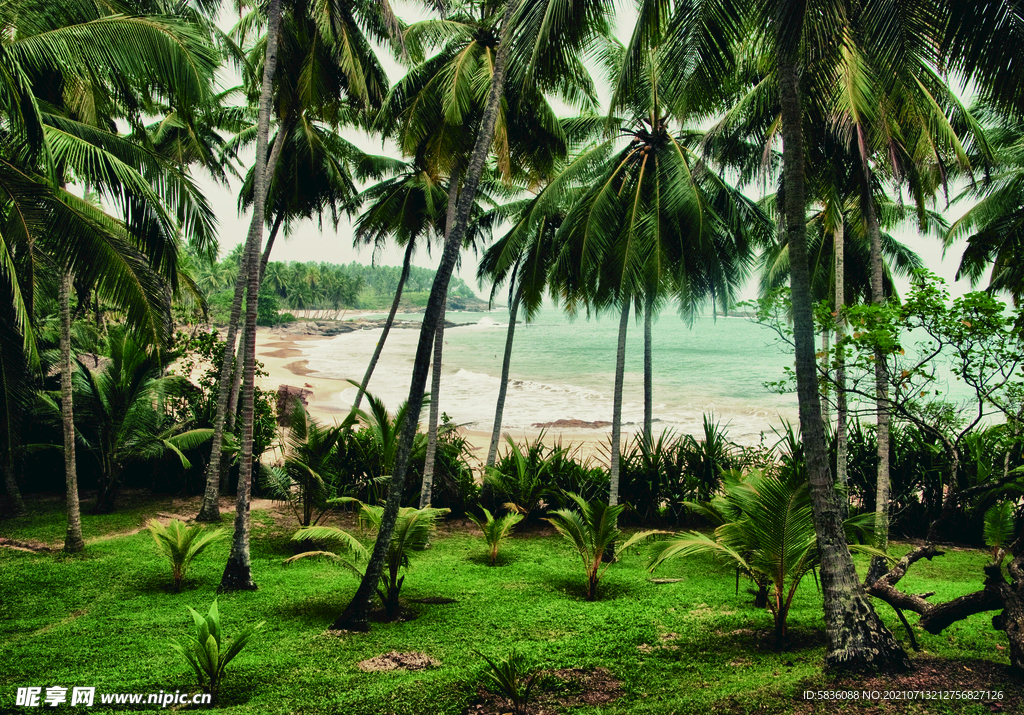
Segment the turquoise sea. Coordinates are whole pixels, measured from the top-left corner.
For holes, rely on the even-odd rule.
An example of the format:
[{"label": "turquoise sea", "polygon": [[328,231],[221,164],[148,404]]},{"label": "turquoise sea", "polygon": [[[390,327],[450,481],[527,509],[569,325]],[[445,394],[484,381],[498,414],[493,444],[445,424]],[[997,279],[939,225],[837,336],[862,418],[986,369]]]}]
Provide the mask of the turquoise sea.
[{"label": "turquoise sea", "polygon": [[[694,434],[700,430],[704,413],[710,413],[728,427],[730,437],[740,443],[754,443],[784,420],[797,421],[795,395],[776,395],[764,388],[764,381],[780,379],[793,358],[775,344],[773,332],[741,317],[699,318],[690,326],[673,313],[664,312],[655,323],[653,348],[654,415],[661,427]],[[565,419],[593,422],[611,420],[618,315],[570,319],[557,308],[545,308],[533,322],[517,324],[503,426],[507,430],[530,429],[539,424]],[[440,407],[458,423],[488,431],[492,426],[507,328],[508,313],[498,310],[487,313],[448,313],[448,320],[461,326],[446,330]],[[308,349],[309,368],[326,377],[360,379],[381,331],[368,329],[342,335]],[[369,389],[394,409],[407,395],[418,329],[393,329]],[[623,417],[627,433],[642,421],[643,402],[642,367],[643,325],[631,322],[628,336]],[[354,400],[355,388],[349,388],[333,397],[342,405]],[[410,321],[420,320],[416,315],[403,317]]]}]

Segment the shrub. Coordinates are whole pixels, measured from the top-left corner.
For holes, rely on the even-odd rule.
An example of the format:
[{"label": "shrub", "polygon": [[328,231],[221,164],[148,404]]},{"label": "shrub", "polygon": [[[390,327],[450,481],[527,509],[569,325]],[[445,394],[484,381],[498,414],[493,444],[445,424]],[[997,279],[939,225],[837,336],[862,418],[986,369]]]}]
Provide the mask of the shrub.
[{"label": "shrub", "polygon": [[169,558],[172,566],[174,588],[176,592],[180,591],[182,581],[191,562],[197,556],[210,545],[226,538],[227,530],[222,528],[207,532],[199,525],[188,527],[180,520],[173,518],[166,527],[153,518],[148,522],[147,527],[159,549]]},{"label": "shrub", "polygon": [[262,622],[240,634],[228,648],[224,645],[217,600],[211,606],[207,615],[203,616],[193,609],[189,608],[195,624],[195,635],[187,637],[185,643],[170,643],[171,647],[183,655],[195,671],[201,687],[212,695],[212,700],[216,701],[226,667],[244,647],[253,634],[264,626]]},{"label": "shrub", "polygon": [[466,515],[481,529],[489,547],[489,554],[491,566],[495,565],[500,544],[511,532],[515,525],[523,519],[523,515],[516,513],[510,513],[496,519],[488,509],[482,508],[486,521],[483,521],[471,513]]},{"label": "shrub", "polygon": [[[548,521],[575,547],[582,560],[588,581],[587,601],[596,600],[598,582],[620,553],[634,544],[650,536],[664,532],[653,530],[637,532],[616,547],[624,534],[617,526],[618,517],[624,509],[624,505],[611,506],[599,501],[587,502],[577,494],[569,493],[568,497],[575,503],[579,510],[562,509],[552,512]],[[602,564],[606,551],[612,552],[613,558]]]},{"label": "shrub", "polygon": [[283,467],[266,469],[263,481],[266,491],[275,499],[287,502],[302,527],[318,523],[330,507],[330,500],[337,496],[337,488],[340,477],[336,470],[337,462],[332,456],[347,426],[324,427],[311,417],[301,402],[296,400],[289,421],[290,426],[284,440],[285,456]]},{"label": "shrub", "polygon": [[532,443],[527,441],[523,449],[509,436],[505,436],[509,449],[488,472],[485,478],[485,485],[491,489],[495,498],[505,500],[505,507],[522,514],[527,518],[537,518],[541,512],[538,508],[543,500],[557,493],[553,483],[552,469],[559,464],[563,451],[559,446],[549,451],[543,443],[544,431]]}]

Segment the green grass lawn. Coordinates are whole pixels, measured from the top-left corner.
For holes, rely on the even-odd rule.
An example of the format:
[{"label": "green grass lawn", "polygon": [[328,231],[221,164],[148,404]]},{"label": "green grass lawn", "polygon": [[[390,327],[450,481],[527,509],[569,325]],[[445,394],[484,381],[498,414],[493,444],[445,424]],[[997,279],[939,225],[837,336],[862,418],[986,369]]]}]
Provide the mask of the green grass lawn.
[{"label": "green grass lawn", "polygon": [[[790,618],[791,646],[784,652],[773,652],[771,614],[753,609],[744,581],[737,596],[734,570],[703,557],[672,563],[654,576],[678,582],[654,584],[645,569],[646,549],[634,550],[608,571],[597,602],[586,603],[583,572],[576,555],[553,531],[536,530],[505,543],[498,568],[486,566],[484,542],[475,528],[461,522],[443,526],[430,549],[416,556],[402,592],[407,599],[448,598],[451,604],[408,604],[417,617],[404,623],[374,624],[369,634],[333,634],[325,631],[355,590],[355,577],[329,562],[308,560],[287,566],[293,522],[254,510],[253,573],[260,590],[220,597],[222,623],[228,636],[262,620],[267,624],[229,668],[220,698],[222,711],[262,713],[421,714],[474,712],[485,666],[474,650],[503,657],[514,645],[543,669],[606,667],[622,684],[623,695],[610,704],[580,708],[574,712],[635,714],[837,712],[836,704],[806,703],[799,696],[806,689],[847,688],[822,676],[823,628],[821,601],[812,577],[801,585]],[[197,559],[180,594],[171,592],[169,568],[145,532],[92,541],[83,557],[0,549],[0,711],[33,712],[13,705],[18,686],[95,686],[98,692],[196,691],[192,669],[167,645],[191,628],[187,605],[205,613],[213,599],[229,544],[217,544]],[[942,673],[994,671],[1010,697],[1020,697],[1021,685],[1006,668],[1005,636],[991,629],[990,617],[982,613],[934,637],[917,629],[925,664],[943,658]],[[934,590],[941,601],[979,588],[984,552],[955,550],[943,558],[917,564],[901,585],[912,591]],[[61,501],[35,502],[31,518],[0,522],[0,536],[59,543],[63,530]],[[86,537],[133,529],[168,505],[156,501],[135,504],[111,517],[83,517]],[[440,661],[439,667],[421,671],[361,672],[356,663],[390,651],[418,651]],[[989,713],[991,707],[980,702],[942,702],[849,706],[855,712]],[[899,638],[907,639],[892,611],[881,604],[880,613]],[[98,702],[83,712],[104,712]]]}]

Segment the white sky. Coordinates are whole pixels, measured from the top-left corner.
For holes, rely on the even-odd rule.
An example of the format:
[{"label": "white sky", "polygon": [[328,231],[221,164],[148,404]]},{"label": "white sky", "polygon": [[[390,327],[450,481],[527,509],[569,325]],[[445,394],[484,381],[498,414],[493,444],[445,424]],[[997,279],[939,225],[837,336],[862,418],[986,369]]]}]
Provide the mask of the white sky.
[{"label": "white sky", "polygon": [[[336,232],[325,215],[324,230],[320,231],[315,220],[295,225],[292,236],[279,236],[271,258],[276,261],[325,262],[345,264],[352,262],[371,263],[372,253],[368,248],[354,249],[352,243],[353,231],[349,219],[343,216]],[[237,244],[244,241],[249,226],[249,214],[239,215],[236,208],[239,182],[235,182],[228,188],[217,185],[206,176],[197,176],[198,182],[209,199],[218,217],[221,255],[228,253]],[[919,254],[928,268],[946,280],[953,294],[958,295],[971,289],[966,281],[954,282],[954,278],[964,246],[962,240],[943,256],[942,246],[937,240],[919,235],[912,228],[894,232],[894,236]],[[398,156],[393,146],[382,146],[381,139],[356,130],[348,130],[345,137],[365,151]],[[487,296],[489,285],[480,290],[476,281],[477,259],[471,252],[464,252],[460,269],[455,273],[483,297]],[[408,22],[427,16],[420,5],[397,1],[393,6],[397,14]],[[635,16],[630,6],[619,12],[617,36],[627,43]],[[391,83],[403,76],[405,70],[392,60],[388,52],[383,50],[378,53]],[[379,265],[401,265],[403,251],[392,246],[382,251],[378,258]],[[436,250],[431,257],[423,249],[414,256],[413,265],[434,269],[441,255]],[[968,204],[963,203],[943,212],[951,223],[968,209]],[[752,279],[741,296],[744,300],[756,297],[756,280]],[[595,76],[603,104],[608,98],[605,85]],[[225,30],[234,23],[235,17],[223,16],[221,23]],[[943,211],[946,201],[941,198],[935,210]],[[906,290],[906,285],[901,285],[901,292]]]}]

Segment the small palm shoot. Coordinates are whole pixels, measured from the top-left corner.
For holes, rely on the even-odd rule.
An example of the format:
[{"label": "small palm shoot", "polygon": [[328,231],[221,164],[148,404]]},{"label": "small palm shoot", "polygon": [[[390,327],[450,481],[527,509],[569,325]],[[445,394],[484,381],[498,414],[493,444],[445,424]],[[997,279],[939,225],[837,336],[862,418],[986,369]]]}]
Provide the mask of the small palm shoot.
[{"label": "small palm shoot", "polygon": [[485,521],[470,513],[466,515],[481,529],[489,547],[490,564],[495,566],[501,542],[509,535],[516,524],[523,520],[524,516],[519,513],[510,513],[495,519],[491,512],[485,508],[482,508],[486,519]]},{"label": "small palm shoot", "polygon": [[529,673],[529,665],[525,657],[514,649],[505,659],[493,660],[479,651],[473,651],[487,662],[489,669],[486,674],[490,680],[509,701],[512,706],[514,715],[526,715],[529,697],[540,673],[539,671]]},{"label": "small palm shoot", "polygon": [[[766,476],[755,470],[745,474],[732,470],[722,472],[724,493],[708,502],[688,505],[720,524],[711,536],[693,531],[656,544],[649,567],[652,571],[668,560],[698,554],[711,554],[733,563],[760,586],[768,586],[768,606],[774,618],[776,646],[781,649],[785,643],[787,617],[799,584],[821,561],[814,527],[808,483],[793,479],[787,480]],[[871,514],[846,521],[848,536],[854,536],[854,530],[868,531]],[[883,551],[850,541],[850,550],[886,557]]]},{"label": "small palm shoot", "polygon": [[195,624],[195,635],[187,637],[184,643],[170,643],[171,647],[183,655],[193,668],[203,689],[210,693],[215,703],[226,667],[240,652],[254,633],[263,627],[264,621],[240,634],[228,647],[223,641],[223,632],[221,628],[219,612],[216,599],[205,617],[193,609],[189,608]]},{"label": "small palm shoot", "polygon": [[[378,593],[383,603],[388,619],[395,618],[399,609],[399,593],[406,577],[398,575],[404,570],[408,570],[412,553],[425,549],[436,526],[437,519],[448,513],[449,509],[424,508],[420,509],[407,507],[400,509],[386,556],[385,568],[382,572]],[[293,536],[293,540],[300,541],[310,540],[332,542],[351,552],[358,558],[368,559],[369,553],[356,538],[349,533],[334,527],[316,526],[301,529]],[[354,503],[359,505],[359,522],[361,526],[379,529],[383,514],[384,507],[366,505],[355,499],[346,497],[332,500],[333,504]],[[311,556],[324,556],[335,559],[362,577],[362,572],[346,557],[330,551],[313,551],[299,554],[286,560],[286,564]]]},{"label": "small palm shoot", "polygon": [[210,545],[224,539],[227,534],[226,528],[207,531],[198,525],[190,527],[180,520],[172,519],[166,527],[157,520],[153,519],[148,522],[147,527],[159,549],[169,558],[172,566],[175,592],[179,592],[188,567],[195,558]]},{"label": "small palm shoot", "polygon": [[[620,544],[624,534],[617,526],[617,519],[626,506],[622,505],[609,506],[598,500],[589,503],[577,494],[567,492],[566,496],[576,503],[579,510],[562,509],[554,511],[547,520],[574,546],[581,557],[588,581],[587,601],[596,600],[598,583],[608,569],[627,548],[653,535],[667,533],[659,530],[649,530],[636,533]],[[605,550],[613,552],[613,558],[603,563]]]}]

